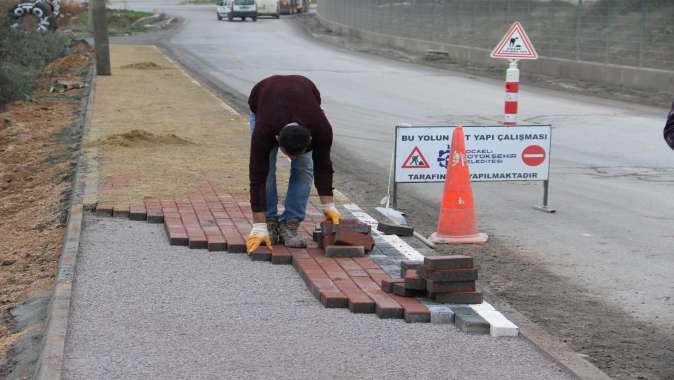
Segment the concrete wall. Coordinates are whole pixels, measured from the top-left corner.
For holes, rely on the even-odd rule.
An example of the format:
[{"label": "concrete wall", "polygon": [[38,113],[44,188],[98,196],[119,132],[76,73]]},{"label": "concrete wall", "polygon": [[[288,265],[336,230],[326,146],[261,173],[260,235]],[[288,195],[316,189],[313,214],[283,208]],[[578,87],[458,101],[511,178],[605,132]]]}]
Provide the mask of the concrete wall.
[{"label": "concrete wall", "polygon": [[[674,71],[625,66],[540,56],[538,60],[521,62],[520,67],[528,73],[542,74],[555,77],[598,82],[634,88],[674,93]],[[495,61],[489,57],[490,49],[471,47],[384,34],[359,29],[329,20],[318,13],[318,18],[323,26],[339,34],[360,39],[375,44],[403,50],[414,53],[425,54],[430,51],[439,51],[448,53],[451,58],[482,65],[495,65]]]}]

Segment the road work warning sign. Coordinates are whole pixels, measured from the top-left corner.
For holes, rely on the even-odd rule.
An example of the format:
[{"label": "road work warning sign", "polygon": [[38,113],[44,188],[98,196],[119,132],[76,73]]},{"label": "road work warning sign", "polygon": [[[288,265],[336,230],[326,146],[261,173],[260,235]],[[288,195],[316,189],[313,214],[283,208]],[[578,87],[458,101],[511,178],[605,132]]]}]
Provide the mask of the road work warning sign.
[{"label": "road work warning sign", "polygon": [[[551,125],[531,125],[529,126],[464,126],[466,157],[472,181],[542,181],[548,179],[551,136]],[[396,130],[395,163],[395,182],[403,183],[444,182],[451,148],[451,138],[455,126],[427,127],[406,127],[398,126]]]},{"label": "road work warning sign", "polygon": [[428,162],[416,145],[407,158],[403,163],[402,168],[408,169],[421,168],[429,168],[430,166]]},{"label": "road work warning sign", "polygon": [[494,49],[490,55],[491,58],[525,59],[536,59],[539,58],[531,41],[527,35],[523,27],[519,22],[515,22],[508,31],[499,43]]}]

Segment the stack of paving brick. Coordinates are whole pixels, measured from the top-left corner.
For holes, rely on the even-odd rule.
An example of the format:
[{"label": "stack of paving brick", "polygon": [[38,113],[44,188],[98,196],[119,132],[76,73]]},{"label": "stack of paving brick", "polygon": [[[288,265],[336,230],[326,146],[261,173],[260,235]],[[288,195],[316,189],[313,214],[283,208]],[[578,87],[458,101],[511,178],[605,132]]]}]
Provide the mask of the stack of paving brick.
[{"label": "stack of paving brick", "polygon": [[482,294],[476,290],[477,270],[474,266],[473,258],[469,256],[455,255],[451,256],[435,256],[425,257],[423,262],[402,262],[401,267],[401,278],[382,282],[382,289],[387,292],[407,297],[427,297],[439,303],[456,304],[478,304],[482,302]]},{"label": "stack of paving brick", "polygon": [[325,251],[326,257],[361,257],[372,250],[374,246],[374,241],[372,236],[371,227],[354,219],[343,219],[340,224],[333,224],[329,221],[325,221],[320,224],[320,228],[314,232],[314,238]]},{"label": "stack of paving brick", "polygon": [[435,256],[425,257],[423,265],[415,271],[420,280],[425,280],[428,297],[439,303],[460,304],[478,304],[482,302],[482,294],[476,290],[476,283],[478,272],[474,265],[473,257],[468,256],[455,255],[451,256]]}]

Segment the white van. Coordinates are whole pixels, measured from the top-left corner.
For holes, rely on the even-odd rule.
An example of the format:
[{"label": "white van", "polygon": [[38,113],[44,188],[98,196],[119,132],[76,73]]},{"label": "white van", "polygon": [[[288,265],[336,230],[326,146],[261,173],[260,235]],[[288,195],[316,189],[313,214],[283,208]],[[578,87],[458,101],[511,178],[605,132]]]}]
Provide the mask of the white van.
[{"label": "white van", "polygon": [[276,18],[280,18],[280,7],[279,0],[256,0],[258,16],[270,16]]},{"label": "white van", "polygon": [[239,18],[243,21],[250,17],[253,21],[257,21],[257,15],[258,17],[256,2],[255,0],[222,0],[216,10],[218,20],[226,18],[231,21],[235,18]]}]

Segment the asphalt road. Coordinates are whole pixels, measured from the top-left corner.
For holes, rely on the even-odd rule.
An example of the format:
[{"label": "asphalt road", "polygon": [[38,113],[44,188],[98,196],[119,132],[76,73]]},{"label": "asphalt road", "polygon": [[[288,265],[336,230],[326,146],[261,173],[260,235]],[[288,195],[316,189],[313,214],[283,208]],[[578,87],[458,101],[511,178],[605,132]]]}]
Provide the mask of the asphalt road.
[{"label": "asphalt road", "polygon": [[[580,288],[628,316],[667,331],[674,331],[674,255],[674,199],[671,195],[674,183],[674,154],[664,144],[661,133],[667,110],[537,88],[523,82],[520,95],[520,116],[524,122],[553,124],[550,204],[558,211],[552,215],[535,211],[529,206],[540,203],[542,192],[539,183],[477,183],[473,185],[481,229],[531,262],[536,262],[572,286]],[[156,1],[112,2],[137,9],[156,9],[184,18],[185,24],[167,43],[194,63],[191,67],[245,97],[256,82],[271,74],[302,74],[314,80],[321,91],[325,109],[335,129],[335,154],[344,159],[336,164],[380,190],[387,178],[394,128],[397,123],[437,123],[492,124],[500,120],[503,103],[503,82],[410,64],[334,48],[314,41],[303,34],[288,20],[261,19],[257,22],[217,22],[213,6],[185,6]],[[409,185],[401,188],[401,193],[411,195],[427,206],[439,205],[442,185]],[[411,211],[417,204],[408,201],[400,206]]]}]

